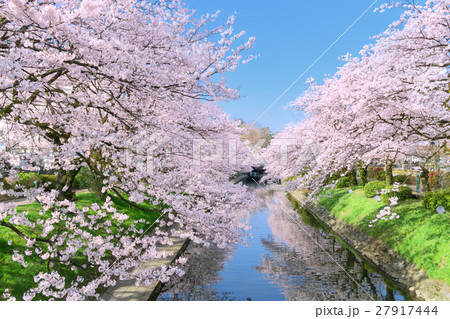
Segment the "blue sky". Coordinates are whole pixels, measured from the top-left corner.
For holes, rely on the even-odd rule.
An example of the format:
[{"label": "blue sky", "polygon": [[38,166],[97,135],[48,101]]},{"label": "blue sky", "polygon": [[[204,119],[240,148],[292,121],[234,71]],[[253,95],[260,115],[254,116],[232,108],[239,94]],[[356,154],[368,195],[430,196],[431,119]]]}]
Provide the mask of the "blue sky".
[{"label": "blue sky", "polygon": [[[237,16],[235,26],[237,31],[246,30],[248,36],[256,36],[256,46],[250,53],[261,55],[258,59],[240,67],[235,72],[228,75],[229,86],[240,89],[242,97],[238,100],[219,104],[234,118],[242,118],[247,122],[254,122],[266,108],[273,103],[280,94],[307,69],[310,64],[319,57],[375,0],[326,0],[316,1],[294,0],[186,0],[186,5],[200,13],[211,13],[221,9],[220,21],[225,21],[228,16],[236,12]],[[383,13],[374,13],[373,8],[356,23],[296,85],[257,122],[260,127],[269,127],[274,132],[281,130],[287,123],[301,121],[301,115],[290,110],[284,110],[285,106],[308,88],[305,82],[308,77],[313,77],[320,82],[326,74],[334,74],[341,63],[337,58],[349,52],[356,56],[363,46],[372,41],[370,37],[383,31],[401,15],[401,9],[389,10]],[[380,0],[375,4],[374,8],[386,1]]]}]

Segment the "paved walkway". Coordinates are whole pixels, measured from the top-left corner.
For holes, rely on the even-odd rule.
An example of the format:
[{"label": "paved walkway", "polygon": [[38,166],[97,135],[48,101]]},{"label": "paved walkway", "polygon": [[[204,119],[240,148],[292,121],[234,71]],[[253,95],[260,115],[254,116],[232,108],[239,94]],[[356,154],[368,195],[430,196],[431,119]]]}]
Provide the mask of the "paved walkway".
[{"label": "paved walkway", "polygon": [[[149,287],[143,284],[139,286],[135,286],[135,280],[131,279],[119,281],[114,287],[110,287],[102,297],[106,301],[147,301],[156,299],[162,287],[162,283],[157,281],[153,282]],[[179,238],[171,238],[173,245],[169,245],[161,246],[160,249],[168,253],[168,257],[161,259],[156,259],[142,265],[140,269],[144,270],[149,269],[154,267],[158,268],[164,265],[169,266],[177,259],[186,248],[190,240]]]},{"label": "paved walkway", "polygon": [[[17,199],[10,199],[2,201],[0,201],[0,205],[2,203],[14,203],[18,205],[24,205],[31,204],[35,201],[31,201],[25,198],[19,198]],[[81,189],[83,190],[79,190],[75,191],[76,194],[88,192],[90,191],[87,189]]]}]

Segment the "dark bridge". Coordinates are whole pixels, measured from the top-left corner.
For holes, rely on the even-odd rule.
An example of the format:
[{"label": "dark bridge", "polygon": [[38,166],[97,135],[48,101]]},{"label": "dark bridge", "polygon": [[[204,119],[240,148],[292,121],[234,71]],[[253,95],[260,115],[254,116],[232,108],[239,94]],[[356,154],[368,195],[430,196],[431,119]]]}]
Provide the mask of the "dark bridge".
[{"label": "dark bridge", "polygon": [[247,183],[252,183],[259,182],[264,175],[266,175],[266,171],[262,165],[260,166],[252,166],[252,171],[248,172],[243,172],[239,174],[233,178],[233,182],[236,183],[242,182]]},{"label": "dark bridge", "polygon": [[248,175],[247,182],[259,182],[264,175],[266,175],[266,171],[263,165],[260,166],[252,166],[252,172],[246,173],[247,177]]}]

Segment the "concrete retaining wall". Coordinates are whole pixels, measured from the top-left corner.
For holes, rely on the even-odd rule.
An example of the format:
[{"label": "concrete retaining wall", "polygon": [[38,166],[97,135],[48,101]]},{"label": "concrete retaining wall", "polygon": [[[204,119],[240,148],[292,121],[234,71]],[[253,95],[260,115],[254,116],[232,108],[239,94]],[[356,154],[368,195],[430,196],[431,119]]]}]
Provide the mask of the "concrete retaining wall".
[{"label": "concrete retaining wall", "polygon": [[325,209],[321,205],[306,204],[302,195],[299,191],[289,193],[288,197],[296,202],[322,223],[325,227],[329,229],[341,240],[359,255],[367,262],[371,264],[381,271],[383,275],[396,285],[415,299],[420,300],[450,300],[450,287],[444,282],[430,279],[424,270],[420,269],[413,264],[403,259],[400,255],[379,239],[373,238],[362,231],[347,223],[334,217]]}]

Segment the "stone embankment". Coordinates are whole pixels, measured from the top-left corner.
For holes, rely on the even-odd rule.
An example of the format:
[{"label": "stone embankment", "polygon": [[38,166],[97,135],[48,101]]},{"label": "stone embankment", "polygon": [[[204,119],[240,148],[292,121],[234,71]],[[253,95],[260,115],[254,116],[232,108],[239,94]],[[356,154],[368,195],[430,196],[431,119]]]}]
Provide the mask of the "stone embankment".
[{"label": "stone embankment", "polygon": [[334,217],[325,209],[321,206],[316,204],[306,204],[304,194],[300,191],[295,191],[288,194],[289,197],[297,202],[302,207],[319,220],[324,226],[330,230],[351,249],[355,252],[365,261],[374,266],[382,272],[385,277],[415,299],[422,300],[450,300],[450,287],[444,282],[430,279],[424,270],[420,269],[413,264],[403,259],[400,255],[381,240],[371,237],[362,231],[351,225],[341,220]]}]

